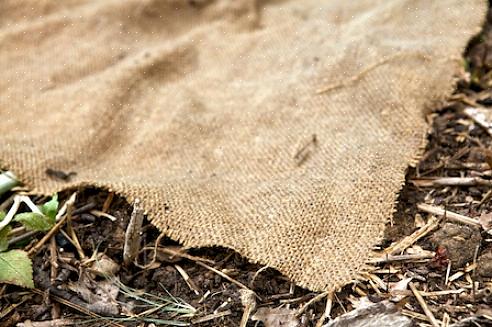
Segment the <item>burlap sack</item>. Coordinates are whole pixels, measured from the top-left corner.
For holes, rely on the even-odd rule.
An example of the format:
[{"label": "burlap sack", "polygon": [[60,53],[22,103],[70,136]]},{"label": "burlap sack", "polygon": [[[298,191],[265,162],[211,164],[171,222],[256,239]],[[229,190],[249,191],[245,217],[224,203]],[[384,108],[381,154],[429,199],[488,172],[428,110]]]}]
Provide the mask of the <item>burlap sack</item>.
[{"label": "burlap sack", "polygon": [[[50,193],[73,186],[94,185],[115,191],[132,201],[140,197],[154,225],[188,247],[221,246],[232,248],[256,262],[276,268],[301,285],[315,290],[332,289],[356,278],[363,271],[372,247],[379,242],[391,212],[408,164],[418,152],[426,127],[423,113],[452,92],[456,75],[462,66],[461,54],[468,40],[479,31],[487,7],[484,0],[285,1],[127,0],[102,1],[98,0],[4,0],[0,2],[0,121],[1,125],[0,152],[3,167],[11,170],[36,192]],[[47,169],[76,173],[68,182],[46,173]]]}]

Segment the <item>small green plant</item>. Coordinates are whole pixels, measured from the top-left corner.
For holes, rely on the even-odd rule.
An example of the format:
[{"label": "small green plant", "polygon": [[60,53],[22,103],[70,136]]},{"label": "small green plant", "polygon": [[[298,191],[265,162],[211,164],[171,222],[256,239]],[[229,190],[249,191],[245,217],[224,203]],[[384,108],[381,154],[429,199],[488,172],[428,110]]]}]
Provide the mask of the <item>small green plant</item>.
[{"label": "small green plant", "polygon": [[[34,288],[32,266],[32,262],[27,252],[21,249],[13,249],[9,250],[9,238],[13,229],[12,225],[19,223],[28,231],[48,231],[55,225],[59,204],[56,193],[50,200],[39,207],[34,204],[27,196],[16,195],[12,205],[7,213],[0,211],[0,283],[7,283],[30,288]],[[4,173],[0,175],[0,183],[4,180],[6,184],[0,185],[0,190],[4,191],[8,189],[7,184],[12,188],[19,183],[10,181],[11,175],[8,178],[2,179]],[[31,211],[29,212],[17,213],[19,207],[22,202],[26,204]]]}]

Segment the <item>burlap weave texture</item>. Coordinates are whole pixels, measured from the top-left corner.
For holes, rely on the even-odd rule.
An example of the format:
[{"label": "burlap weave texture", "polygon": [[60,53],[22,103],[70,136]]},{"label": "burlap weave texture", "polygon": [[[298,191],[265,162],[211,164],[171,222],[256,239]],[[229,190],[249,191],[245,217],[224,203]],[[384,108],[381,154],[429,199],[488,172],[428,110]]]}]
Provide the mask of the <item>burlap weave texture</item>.
[{"label": "burlap weave texture", "polygon": [[[90,185],[111,189],[131,200],[141,198],[153,224],[188,247],[217,246],[231,247],[254,261],[279,269],[299,284],[315,290],[332,289],[359,276],[373,246],[379,242],[402,183],[407,165],[417,154],[426,129],[424,114],[451,93],[462,65],[461,54],[469,39],[479,31],[486,11],[486,1],[440,0],[347,1],[293,0],[215,0],[64,0],[5,0],[0,2],[0,124],[0,159],[3,167],[12,170],[35,192],[50,193],[70,187]],[[45,173],[48,168],[76,173],[69,182],[53,179]]]}]

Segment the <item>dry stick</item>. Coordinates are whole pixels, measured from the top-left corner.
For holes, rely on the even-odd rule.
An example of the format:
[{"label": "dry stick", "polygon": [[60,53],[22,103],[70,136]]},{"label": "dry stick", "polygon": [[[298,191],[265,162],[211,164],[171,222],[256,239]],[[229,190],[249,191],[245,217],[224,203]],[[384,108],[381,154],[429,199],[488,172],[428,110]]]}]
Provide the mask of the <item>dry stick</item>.
[{"label": "dry stick", "polygon": [[[34,256],[51,237],[55,235],[63,224],[64,224],[68,217],[69,213],[68,213],[62,217],[61,218],[41,240],[27,252],[29,256]],[[76,193],[73,193],[67,202],[66,201],[67,206],[71,206],[74,204],[76,197]]]},{"label": "dry stick", "polygon": [[329,292],[327,296],[327,299],[324,313],[322,315],[316,324],[316,326],[314,327],[322,327],[323,324],[326,319],[326,318],[330,318],[331,310],[332,309],[334,293],[333,292]]},{"label": "dry stick", "polygon": [[433,291],[429,292],[420,292],[420,295],[423,297],[428,297],[443,296],[453,294],[460,294],[466,291],[466,289],[462,288],[455,290]]},{"label": "dry stick", "polygon": [[439,225],[439,220],[433,217],[430,217],[426,224],[410,235],[405,237],[399,242],[392,245],[383,251],[389,255],[404,251],[407,248],[412,245],[418,240],[425,236]]},{"label": "dry stick", "polygon": [[185,270],[180,266],[176,264],[175,267],[175,268],[182,277],[187,285],[196,295],[200,295],[200,292],[198,288],[194,283]]},{"label": "dry stick", "polygon": [[28,232],[27,232],[18,236],[13,237],[9,239],[8,244],[10,246],[15,244],[26,239],[30,238],[40,232],[36,231],[30,231]]},{"label": "dry stick", "polygon": [[34,246],[28,251],[28,255],[30,256],[34,256],[43,246],[47,241],[57,233],[60,228],[65,222],[68,216],[66,214],[61,220],[57,222],[57,224],[53,226],[49,232]]},{"label": "dry stick", "polygon": [[[476,269],[473,269],[471,276],[472,282],[472,297],[473,301],[475,301],[476,289],[476,285],[475,281],[476,277]],[[473,261],[473,266],[477,266],[477,260],[479,251],[481,244],[478,244],[476,247],[474,254]]]},{"label": "dry stick", "polygon": [[101,211],[104,213],[107,213],[112,203],[114,196],[114,192],[109,192],[109,193],[104,203]]},{"label": "dry stick", "polygon": [[429,253],[414,254],[396,255],[386,255],[379,258],[374,258],[369,260],[368,263],[375,264],[403,261],[416,261],[421,260],[430,259],[434,258],[435,254],[436,253],[433,252]]},{"label": "dry stick", "polygon": [[298,310],[296,313],[296,316],[300,316],[303,312],[304,313],[307,308],[311,305],[321,300],[326,297],[331,293],[327,291],[326,291],[317,295],[310,300],[306,303],[300,308]]},{"label": "dry stick", "polygon": [[5,201],[0,204],[0,211],[6,211],[6,209],[12,205],[14,198],[18,195],[14,193],[15,194],[10,195]]},{"label": "dry stick", "polygon": [[240,296],[241,302],[244,307],[244,309],[243,313],[239,327],[246,327],[248,321],[252,312],[256,307],[256,300],[254,292],[249,290],[243,290],[240,290]]},{"label": "dry stick", "polygon": [[418,187],[425,187],[448,186],[492,186],[492,181],[488,180],[478,177],[443,177],[439,178],[421,179],[416,179],[410,180],[414,185]]},{"label": "dry stick", "polygon": [[427,204],[422,203],[417,205],[417,207],[419,210],[439,216],[445,216],[448,220],[453,221],[472,226],[479,227],[481,226],[478,220],[456,213],[449,211],[439,207]]},{"label": "dry stick", "polygon": [[115,220],[116,222],[117,218],[107,213],[97,210],[91,210],[90,213],[98,217],[104,217],[109,219],[114,222]]},{"label": "dry stick", "polygon": [[492,195],[492,190],[488,190],[490,191],[487,191],[485,195],[483,196],[478,205],[478,207],[482,206]]},{"label": "dry stick", "polygon": [[81,261],[85,260],[86,257],[84,252],[81,246],[75,231],[72,226],[72,218],[71,220],[72,214],[72,206],[67,207],[67,217],[68,215],[67,222],[67,231],[73,241],[73,243],[78,253],[79,257]]},{"label": "dry stick", "polygon": [[[57,247],[55,237],[53,236],[50,240],[49,248],[50,254],[50,280],[53,285],[58,274],[57,252]],[[60,318],[60,308],[58,304],[59,303],[54,303],[51,310],[51,317],[52,319],[56,319]]]},{"label": "dry stick", "polygon": [[427,304],[422,296],[413,283],[414,282],[409,282],[409,286],[420,305],[423,310],[425,314],[428,318],[433,327],[440,327],[439,323],[434,316],[427,305]]}]

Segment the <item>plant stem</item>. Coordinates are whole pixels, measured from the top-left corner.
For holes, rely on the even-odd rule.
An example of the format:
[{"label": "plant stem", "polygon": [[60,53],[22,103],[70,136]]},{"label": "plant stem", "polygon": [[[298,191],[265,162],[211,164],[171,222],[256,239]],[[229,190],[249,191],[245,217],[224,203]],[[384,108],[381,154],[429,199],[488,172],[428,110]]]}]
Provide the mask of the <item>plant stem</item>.
[{"label": "plant stem", "polygon": [[1,195],[7,192],[20,183],[18,181],[17,179],[13,173],[9,171],[8,171],[1,174],[0,175],[0,195]]}]

